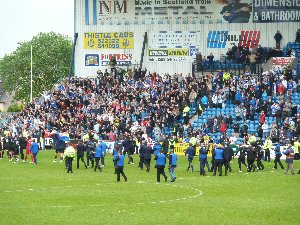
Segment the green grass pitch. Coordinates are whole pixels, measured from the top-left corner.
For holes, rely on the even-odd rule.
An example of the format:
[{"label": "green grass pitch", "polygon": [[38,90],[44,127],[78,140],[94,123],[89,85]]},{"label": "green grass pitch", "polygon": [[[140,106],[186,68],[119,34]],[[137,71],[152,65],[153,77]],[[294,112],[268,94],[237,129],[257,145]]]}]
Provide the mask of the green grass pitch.
[{"label": "green grass pitch", "polygon": [[[177,172],[177,179],[175,183],[167,182],[156,183],[156,176],[155,161],[152,159],[151,172],[147,173],[138,168],[138,156],[135,156],[135,165],[125,165],[125,173],[129,177],[126,184],[121,176],[121,182],[116,182],[116,177],[113,173],[113,167],[112,156],[106,156],[106,166],[102,172],[94,172],[91,168],[85,169],[82,164],[80,169],[76,169],[76,165],[73,161],[73,174],[67,174],[63,163],[53,163],[54,151],[43,151],[38,155],[39,165],[9,162],[6,158],[0,161],[0,224],[6,225],[17,224],[61,224],[66,225],[89,224],[143,224],[147,225],[166,224],[223,224],[238,225],[249,224],[253,225],[260,224],[283,225],[300,224],[300,175],[285,175],[283,170],[273,170],[274,162],[265,163],[266,171],[251,173],[246,173],[245,167],[243,173],[238,173],[237,159],[232,160],[233,172],[227,177],[213,177],[211,172],[205,177],[199,175],[199,164],[198,157],[194,159],[194,165],[196,169],[194,173],[186,171],[187,165],[187,157],[180,157]],[[295,161],[296,173],[300,167],[300,163]]]}]

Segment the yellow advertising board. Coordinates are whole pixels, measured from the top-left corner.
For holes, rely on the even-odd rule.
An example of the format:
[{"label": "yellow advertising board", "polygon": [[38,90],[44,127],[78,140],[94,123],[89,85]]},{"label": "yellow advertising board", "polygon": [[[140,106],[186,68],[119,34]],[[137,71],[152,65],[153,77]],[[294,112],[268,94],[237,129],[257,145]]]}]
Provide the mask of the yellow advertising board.
[{"label": "yellow advertising board", "polygon": [[[175,143],[174,153],[178,154],[179,155],[184,156],[185,154],[185,152],[189,146],[189,143],[177,143],[176,145]],[[196,147],[196,155],[199,156],[200,147]],[[211,151],[209,151],[208,156],[212,157],[211,156]]]},{"label": "yellow advertising board", "polygon": [[134,47],[134,33],[132,32],[106,32],[104,33],[84,33],[84,49],[133,49]]}]

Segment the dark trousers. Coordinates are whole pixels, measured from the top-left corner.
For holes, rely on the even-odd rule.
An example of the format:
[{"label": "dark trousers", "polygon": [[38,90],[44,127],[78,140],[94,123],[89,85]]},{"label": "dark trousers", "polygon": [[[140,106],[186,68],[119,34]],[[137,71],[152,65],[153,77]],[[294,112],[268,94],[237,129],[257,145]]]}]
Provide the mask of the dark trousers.
[{"label": "dark trousers", "polygon": [[90,164],[91,161],[91,165],[92,169],[94,166],[94,158],[92,154],[87,154],[87,166],[89,166]]},{"label": "dark trousers", "polygon": [[225,172],[226,177],[228,173],[228,169],[231,173],[232,169],[230,165],[230,160],[226,160],[225,162],[224,160]]},{"label": "dark trousers", "polygon": [[157,168],[157,182],[160,182],[160,175],[163,175],[165,179],[165,181],[167,181],[167,177],[164,170],[164,167],[159,167],[161,166],[155,168]]},{"label": "dark trousers", "polygon": [[284,168],[284,167],[281,161],[280,162],[281,155],[275,155],[275,160],[274,161],[275,165],[274,168],[277,169],[277,165],[278,163],[283,170]]},{"label": "dark trousers", "polygon": [[211,160],[212,165],[210,170],[209,171],[209,172],[213,172],[213,170],[215,166],[215,160],[213,156]]},{"label": "dark trousers", "polygon": [[84,156],[83,155],[79,156],[77,154],[77,170],[79,167],[79,161],[81,160],[83,163],[85,167],[87,167],[86,163],[84,159]]},{"label": "dark trousers", "polygon": [[254,161],[255,163],[255,161],[256,160],[252,159],[247,161],[248,165],[248,172],[254,171],[252,172],[254,172],[256,168]]},{"label": "dark trousers", "polygon": [[217,159],[215,160],[214,173],[214,177],[216,174],[217,169],[218,167],[219,176],[222,176],[222,172],[223,160],[219,159]]},{"label": "dark trousers", "polygon": [[242,164],[246,166],[244,167],[247,167],[248,169],[248,167],[245,162],[245,158],[238,158],[239,170],[242,171]]},{"label": "dark trousers", "polygon": [[267,149],[265,151],[264,161],[266,161],[270,162],[270,151],[271,150]]},{"label": "dark trousers", "polygon": [[116,170],[117,174],[117,181],[120,181],[120,173],[122,175],[125,181],[127,181],[127,178],[125,174],[123,169],[125,168],[122,167],[117,167],[117,172]]},{"label": "dark trousers", "polygon": [[33,153],[33,161],[36,165],[37,163],[37,153]]},{"label": "dark trousers", "polygon": [[24,160],[24,149],[20,148],[20,151],[21,159]]},{"label": "dark trousers", "polygon": [[191,167],[193,173],[194,169],[192,162],[193,160],[193,157],[191,156],[189,156],[188,159],[189,164],[187,169],[188,171]]},{"label": "dark trousers", "polygon": [[144,159],[144,163],[146,167],[148,173],[150,171],[150,167],[151,159]]},{"label": "dark trousers", "polygon": [[140,156],[139,166],[142,170],[143,169],[144,159],[143,155],[141,158]]},{"label": "dark trousers", "polygon": [[208,164],[207,158],[201,158],[200,161],[200,175],[202,175],[206,174],[205,169],[204,168],[206,164],[207,167],[209,172],[210,168],[209,163]]},{"label": "dark trousers", "polygon": [[105,166],[105,157],[103,155],[101,158],[101,165],[104,166]]},{"label": "dark trousers", "polygon": [[94,172],[95,170],[96,172],[97,168],[102,172],[102,168],[101,168],[99,163],[100,161],[100,157],[95,157],[95,164],[96,164],[94,168]]},{"label": "dark trousers", "polygon": [[66,162],[67,172],[72,172],[72,165],[73,157],[66,157]]},{"label": "dark trousers", "polygon": [[261,160],[262,159],[257,159],[257,165],[258,169],[263,170],[264,170],[264,166]]}]

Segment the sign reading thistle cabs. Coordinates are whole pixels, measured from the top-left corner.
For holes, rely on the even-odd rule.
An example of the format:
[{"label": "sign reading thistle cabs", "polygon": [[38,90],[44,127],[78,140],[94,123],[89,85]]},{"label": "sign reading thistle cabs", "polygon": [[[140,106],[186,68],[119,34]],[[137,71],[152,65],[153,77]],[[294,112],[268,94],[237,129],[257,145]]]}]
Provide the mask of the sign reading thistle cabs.
[{"label": "sign reading thistle cabs", "polygon": [[84,33],[84,48],[87,49],[133,49],[134,47],[134,33],[132,32],[107,32],[103,33]]}]

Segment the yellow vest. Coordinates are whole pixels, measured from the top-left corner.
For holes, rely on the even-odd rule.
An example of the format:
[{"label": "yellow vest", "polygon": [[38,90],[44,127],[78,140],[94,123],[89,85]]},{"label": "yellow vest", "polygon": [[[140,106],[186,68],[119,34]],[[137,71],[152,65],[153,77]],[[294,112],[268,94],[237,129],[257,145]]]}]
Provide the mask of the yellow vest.
[{"label": "yellow vest", "polygon": [[76,152],[74,148],[72,146],[68,146],[64,152],[64,155],[68,157],[73,157],[71,158],[75,157]]},{"label": "yellow vest", "polygon": [[88,133],[84,135],[83,138],[83,142],[87,142],[89,139],[89,134]]},{"label": "yellow vest", "polygon": [[295,153],[299,153],[300,142],[298,140],[294,142]]},{"label": "yellow vest", "polygon": [[264,149],[271,149],[272,147],[272,141],[270,140],[266,140],[264,144]]},{"label": "yellow vest", "polygon": [[183,110],[183,116],[187,116],[187,114],[190,110],[190,109],[187,105]]}]

